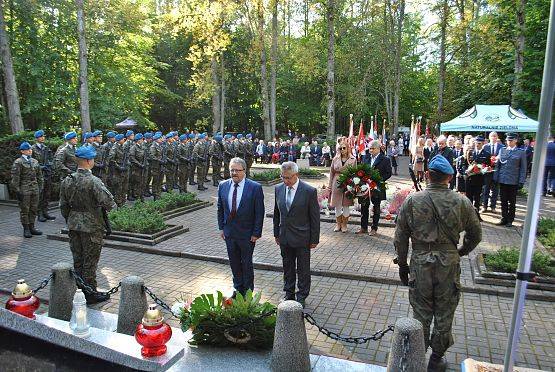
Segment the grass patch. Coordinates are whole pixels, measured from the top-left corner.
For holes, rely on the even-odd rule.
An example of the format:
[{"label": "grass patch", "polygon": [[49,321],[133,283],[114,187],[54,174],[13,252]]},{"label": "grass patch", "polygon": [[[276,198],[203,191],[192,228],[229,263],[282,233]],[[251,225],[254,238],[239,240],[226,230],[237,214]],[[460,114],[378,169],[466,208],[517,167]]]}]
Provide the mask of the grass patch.
[{"label": "grass patch", "polygon": [[310,168],[301,168],[299,169],[299,173],[302,177],[303,175],[308,176],[319,176],[322,174],[318,170]]},{"label": "grass patch", "polygon": [[251,179],[255,181],[270,181],[278,179],[280,179],[281,173],[280,169],[276,167],[276,169],[265,170],[265,171],[254,173],[251,175]]},{"label": "grass patch", "polygon": [[[515,273],[517,269],[519,260],[520,250],[514,247],[502,247],[500,250],[494,253],[489,253],[483,256],[487,268],[494,271],[510,273]],[[539,252],[534,252],[532,259],[531,269],[535,272],[543,276],[555,277],[555,260],[550,254]]]}]

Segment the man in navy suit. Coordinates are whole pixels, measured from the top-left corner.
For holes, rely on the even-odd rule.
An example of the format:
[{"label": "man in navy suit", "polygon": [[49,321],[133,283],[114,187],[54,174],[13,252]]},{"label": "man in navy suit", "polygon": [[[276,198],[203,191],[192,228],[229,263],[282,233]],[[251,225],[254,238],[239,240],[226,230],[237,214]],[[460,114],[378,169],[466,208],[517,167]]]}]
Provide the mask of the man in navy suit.
[{"label": "man in navy suit", "polygon": [[555,196],[555,139],[552,134],[549,138],[549,141],[547,145],[547,151],[545,163],[545,170],[543,182],[543,196],[546,196],[548,192]]},{"label": "man in navy suit", "polygon": [[[483,212],[487,212],[488,208],[488,201],[489,201],[491,212],[495,213],[499,189],[498,183],[494,179],[495,169],[494,172],[490,173],[484,175],[484,183],[482,197]],[[495,132],[490,132],[489,137],[489,143],[483,148],[490,153],[490,158],[493,157],[497,158],[501,150],[504,146],[502,143],[498,142],[498,134]]]},{"label": "man in navy suit", "polygon": [[235,290],[231,298],[235,298],[237,291],[244,296],[248,289],[254,290],[254,273],[252,257],[255,243],[261,236],[264,216],[264,197],[261,185],[251,180],[246,178],[246,162],[242,159],[237,157],[232,159],[229,164],[231,179],[221,182],[218,189],[218,225],[222,239],[225,240],[233,276],[233,283]]}]

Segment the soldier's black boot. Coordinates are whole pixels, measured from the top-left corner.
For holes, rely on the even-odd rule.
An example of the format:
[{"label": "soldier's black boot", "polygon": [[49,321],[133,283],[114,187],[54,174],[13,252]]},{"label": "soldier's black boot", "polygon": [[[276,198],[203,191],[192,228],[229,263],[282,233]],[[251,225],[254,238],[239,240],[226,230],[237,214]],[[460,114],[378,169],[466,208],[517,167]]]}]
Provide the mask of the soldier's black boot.
[{"label": "soldier's black boot", "polygon": [[127,200],[130,201],[135,201],[136,199],[136,198],[132,196],[128,196]]},{"label": "soldier's black boot", "polygon": [[44,216],[43,212],[39,212],[38,217],[38,221],[41,222],[46,222],[47,220],[48,219]]},{"label": "soldier's black boot", "polygon": [[197,185],[197,182],[193,181],[189,182],[189,185]]},{"label": "soldier's black boot", "polygon": [[[55,220],[56,218],[56,217],[49,215],[47,211],[45,211],[44,210],[43,215],[46,220]],[[39,218],[40,223],[41,222]]]},{"label": "soldier's black boot", "polygon": [[110,299],[110,295],[108,293],[96,292],[98,293],[89,294],[85,293],[85,296],[87,304],[93,304],[102,302],[106,301]]},{"label": "soldier's black boot", "polygon": [[27,238],[31,238],[32,236],[31,232],[29,228],[29,225],[25,224],[23,224],[24,232],[24,237]]},{"label": "soldier's black boot", "polygon": [[427,372],[442,372],[446,371],[447,366],[447,362],[446,361],[443,357],[438,354],[432,351],[427,368]]},{"label": "soldier's black boot", "polygon": [[42,235],[42,232],[38,230],[35,229],[34,224],[29,224],[29,230],[32,235]]}]

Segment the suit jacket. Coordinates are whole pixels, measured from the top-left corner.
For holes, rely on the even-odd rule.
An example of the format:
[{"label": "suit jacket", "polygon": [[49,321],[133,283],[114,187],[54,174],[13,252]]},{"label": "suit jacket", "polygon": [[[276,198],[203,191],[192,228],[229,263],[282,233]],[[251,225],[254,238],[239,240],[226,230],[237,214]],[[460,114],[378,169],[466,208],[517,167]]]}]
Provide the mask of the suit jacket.
[{"label": "suit jacket", "polygon": [[228,202],[228,195],[233,183],[233,179],[229,179],[220,183],[218,190],[218,224],[219,230],[223,230],[225,238],[240,239],[249,239],[253,236],[260,237],[262,234],[263,221],[265,212],[263,191],[261,185],[249,179],[245,179],[245,183],[244,188],[239,205],[237,207],[237,213],[232,219],[230,216],[231,211]]},{"label": "suit jacket", "polygon": [[526,154],[524,150],[516,148],[509,150],[505,147],[501,149],[497,158],[496,167],[496,171],[494,175],[494,179],[496,182],[510,185],[524,184],[526,179],[527,165]]},{"label": "suit jacket", "polygon": [[546,157],[545,166],[555,166],[555,142],[552,141],[547,144],[547,150]]},{"label": "suit jacket", "polygon": [[495,156],[499,155],[500,149],[506,147],[500,143],[497,143],[493,144],[489,143],[485,145],[484,144],[484,149],[486,149],[491,155],[492,156],[496,155]]},{"label": "suit jacket", "polygon": [[[391,160],[386,156],[381,153],[379,153],[374,163],[373,167],[379,172],[381,176],[383,181],[387,181],[392,175]],[[373,199],[386,200],[386,190],[384,189],[376,193],[372,193],[371,198]],[[367,164],[371,165],[371,156],[369,155],[363,158],[363,162]]]},{"label": "suit jacket", "polygon": [[310,152],[311,156],[315,157],[323,155],[322,154],[322,150],[320,146],[318,145],[316,146],[310,146]]},{"label": "suit jacket", "polygon": [[429,160],[431,161],[435,156],[440,155],[444,156],[453,167],[454,170],[455,168],[455,161],[454,154],[453,150],[449,147],[447,146],[442,150],[441,151],[437,145],[436,145],[432,152],[431,152]]},{"label": "suit jacket", "polygon": [[472,156],[474,160],[475,163],[482,164],[490,165],[490,162],[491,154],[488,149],[484,148],[482,148],[482,150],[479,155],[475,148],[472,153]]},{"label": "suit jacket", "polygon": [[279,238],[280,245],[286,245],[294,247],[307,247],[311,244],[318,244],[320,232],[320,210],[317,198],[317,190],[303,181],[299,181],[299,185],[297,189],[289,211],[287,211],[286,204],[286,187],[284,183],[281,183],[275,187],[275,204],[273,221],[274,227],[274,237]]}]

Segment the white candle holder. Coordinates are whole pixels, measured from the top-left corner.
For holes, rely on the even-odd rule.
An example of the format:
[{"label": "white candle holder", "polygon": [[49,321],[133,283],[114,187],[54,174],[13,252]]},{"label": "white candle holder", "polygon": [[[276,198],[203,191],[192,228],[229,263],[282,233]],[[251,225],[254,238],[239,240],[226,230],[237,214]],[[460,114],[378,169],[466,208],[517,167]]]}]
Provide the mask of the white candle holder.
[{"label": "white candle holder", "polygon": [[90,325],[88,321],[88,316],[86,303],[86,299],[81,289],[77,289],[75,295],[74,294],[72,313],[70,321],[70,327],[73,332],[73,334],[84,339],[90,335]]}]

